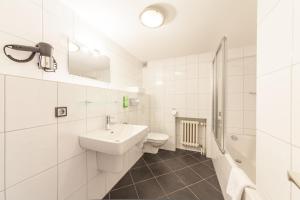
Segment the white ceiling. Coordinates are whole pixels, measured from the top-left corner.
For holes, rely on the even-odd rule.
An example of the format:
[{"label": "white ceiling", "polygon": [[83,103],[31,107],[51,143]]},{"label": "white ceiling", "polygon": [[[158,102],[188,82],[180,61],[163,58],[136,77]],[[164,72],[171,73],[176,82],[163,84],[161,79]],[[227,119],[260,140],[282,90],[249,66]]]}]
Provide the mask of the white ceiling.
[{"label": "white ceiling", "polygon": [[[215,50],[222,36],[227,35],[230,47],[239,47],[256,43],[256,0],[160,0],[65,0],[77,13],[91,24],[104,33],[110,38],[128,51],[142,61],[146,61],[163,58],[185,55],[210,51]],[[176,11],[176,15],[173,20],[169,22],[162,27],[157,29],[150,29],[142,26],[139,20],[139,16],[143,9],[149,5],[158,3],[171,5]],[[174,14],[169,11],[169,16]]]}]

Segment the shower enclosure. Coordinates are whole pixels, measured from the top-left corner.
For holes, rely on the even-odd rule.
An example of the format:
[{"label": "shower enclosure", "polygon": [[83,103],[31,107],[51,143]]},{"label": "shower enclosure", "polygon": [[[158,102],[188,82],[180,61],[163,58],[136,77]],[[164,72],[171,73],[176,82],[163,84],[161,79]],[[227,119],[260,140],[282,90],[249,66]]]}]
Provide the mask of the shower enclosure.
[{"label": "shower enclosure", "polygon": [[225,95],[225,79],[226,59],[227,38],[225,37],[224,37],[221,42],[216,52],[215,59],[214,57],[213,64],[213,96],[212,111],[213,109],[212,116],[212,129],[217,143],[221,152],[225,153],[224,144],[224,127],[225,121],[224,117]]},{"label": "shower enclosure", "polygon": [[[227,39],[225,36],[221,41],[218,47],[213,61],[212,80],[213,89],[212,93],[213,98],[212,105],[212,129],[215,139],[220,151],[225,157],[231,159],[230,163],[233,163],[243,169],[250,179],[255,183],[256,167],[256,161],[255,110],[256,88],[255,90],[256,74],[256,59],[255,55],[243,55],[240,57],[227,59]],[[252,66],[254,70],[249,73],[249,60],[253,61]],[[241,48],[243,53],[245,51]]]}]

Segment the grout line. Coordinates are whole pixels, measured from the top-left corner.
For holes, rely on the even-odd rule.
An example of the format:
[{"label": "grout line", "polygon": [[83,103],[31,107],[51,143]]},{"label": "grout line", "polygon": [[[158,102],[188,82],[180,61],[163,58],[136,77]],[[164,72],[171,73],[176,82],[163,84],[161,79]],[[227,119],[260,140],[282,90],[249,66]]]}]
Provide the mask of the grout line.
[{"label": "grout line", "polygon": [[4,100],[4,114],[3,112],[4,116],[4,142],[3,140],[4,144],[4,157],[3,164],[4,170],[3,168],[4,178],[4,189],[3,187],[4,191],[4,199],[7,199],[6,191],[7,183],[7,169],[6,165],[7,161],[6,163],[7,155],[6,157],[7,153],[7,149],[6,140],[7,140],[6,135],[6,111],[7,113],[6,104],[6,75],[2,77],[4,77],[3,83],[4,81],[4,98],[3,96]]},{"label": "grout line", "polygon": [[13,184],[13,185],[10,186],[5,188],[5,190],[7,190],[15,186],[24,182],[28,180],[36,177],[56,167],[58,167],[56,163],[55,165],[52,165],[52,166],[37,173],[29,177],[27,177],[24,179],[18,182]]},{"label": "grout line", "polygon": [[[57,199],[59,199],[59,183],[58,185],[59,181],[59,148],[60,150],[59,145],[59,133],[58,118],[56,118],[56,126],[57,134],[56,132],[57,138],[57,145],[56,149],[57,153],[57,179],[56,183],[57,189]],[[56,106],[57,106],[59,101],[59,97],[58,92],[59,94],[58,88],[58,84],[56,84],[56,96],[57,94],[56,99]],[[44,0],[42,0],[43,3]]]},{"label": "grout line", "polygon": [[52,122],[54,123],[49,123],[41,125],[33,126],[34,127],[29,127],[18,129],[11,130],[7,131],[8,130],[4,131],[8,134],[15,132],[20,131],[26,130],[39,128],[49,126],[55,125],[58,123],[56,122]]},{"label": "grout line", "polygon": [[137,195],[138,199],[140,199],[136,186],[134,183],[134,182],[130,169],[129,172],[128,172],[131,178],[131,180],[133,184],[132,184]]}]

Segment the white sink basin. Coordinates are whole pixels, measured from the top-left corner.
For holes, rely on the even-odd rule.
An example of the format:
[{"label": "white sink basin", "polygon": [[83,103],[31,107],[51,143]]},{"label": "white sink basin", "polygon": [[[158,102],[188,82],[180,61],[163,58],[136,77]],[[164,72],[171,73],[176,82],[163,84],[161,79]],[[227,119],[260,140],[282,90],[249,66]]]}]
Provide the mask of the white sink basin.
[{"label": "white sink basin", "polygon": [[148,132],[148,127],[140,125],[122,124],[116,124],[112,125],[110,130],[99,130],[91,132],[85,135],[81,135],[79,141],[80,139],[80,145],[84,148],[102,153],[113,155],[122,155],[135,145],[143,140],[146,136]]}]

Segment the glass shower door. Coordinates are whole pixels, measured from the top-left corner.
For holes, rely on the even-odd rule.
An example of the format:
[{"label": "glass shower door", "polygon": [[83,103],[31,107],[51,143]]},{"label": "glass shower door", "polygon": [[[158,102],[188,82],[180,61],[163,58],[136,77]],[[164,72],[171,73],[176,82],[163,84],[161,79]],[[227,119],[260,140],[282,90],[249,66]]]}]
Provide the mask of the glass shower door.
[{"label": "glass shower door", "polygon": [[225,90],[225,81],[226,55],[226,43],[227,39],[224,37],[221,42],[216,53],[215,57],[213,61],[213,112],[212,117],[213,115],[213,132],[217,143],[221,151],[224,152],[224,123],[225,119],[224,118]]}]

